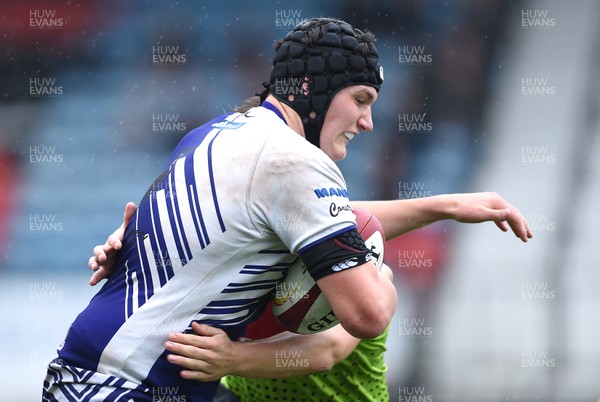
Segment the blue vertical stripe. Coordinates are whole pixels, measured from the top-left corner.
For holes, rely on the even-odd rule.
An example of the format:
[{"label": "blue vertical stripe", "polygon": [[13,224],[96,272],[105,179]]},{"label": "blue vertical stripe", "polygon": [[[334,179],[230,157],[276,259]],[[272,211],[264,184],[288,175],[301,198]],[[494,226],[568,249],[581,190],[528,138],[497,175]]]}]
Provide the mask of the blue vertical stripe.
[{"label": "blue vertical stripe", "polygon": [[167,210],[172,232],[172,237],[177,250],[177,258],[181,261],[186,259],[181,242],[182,242],[182,233],[177,220],[178,212],[175,207],[173,201],[176,198],[174,193],[172,192],[174,187],[174,169],[170,169],[172,170],[165,180],[165,198]]},{"label": "blue vertical stripe", "polygon": [[141,240],[138,236],[137,242],[138,240],[138,251],[140,255],[142,269],[144,270],[144,274],[146,286],[146,302],[154,293],[154,286],[161,286],[158,284],[154,284],[152,278],[151,270],[149,260],[148,262],[148,257],[145,252],[145,248],[143,244],[143,237]]},{"label": "blue vertical stripe", "polygon": [[159,276],[161,283],[161,288],[167,282],[169,278],[164,262],[163,250],[165,255],[167,254],[166,247],[160,223],[160,218],[158,212],[158,208],[155,195],[153,194],[149,201],[150,214],[152,218],[152,225],[154,232],[154,236],[151,236],[152,247],[154,254],[151,258],[154,258],[155,263],[157,266]]},{"label": "blue vertical stripe", "polygon": [[143,272],[145,288],[143,293],[145,296],[145,301],[152,295],[153,291],[152,292],[153,283],[149,265],[147,261],[144,250],[143,243],[144,236],[148,236],[148,234],[142,234],[139,230],[139,209],[135,215],[135,235],[136,247],[138,255],[140,268]]},{"label": "blue vertical stripe", "polygon": [[[185,175],[187,194],[190,201],[190,209],[192,214],[195,218],[193,223],[201,245],[202,249],[210,243],[201,211],[198,198],[196,196],[197,193],[195,185],[194,160],[195,152],[191,152],[187,157],[185,163]],[[200,225],[202,229],[202,234],[201,232]]]},{"label": "blue vertical stripe", "polygon": [[146,277],[143,271],[143,267],[139,266],[136,269],[138,284],[138,308],[143,305],[146,301],[146,294],[145,290],[146,284],[145,285],[146,279]]},{"label": "blue vertical stripe", "polygon": [[[219,206],[218,199],[216,192],[216,188],[214,180],[214,176],[212,158],[212,148],[214,141],[217,137],[223,130],[219,130],[211,140],[210,140],[208,148],[208,153],[207,157],[208,161],[209,177],[211,186],[211,190],[217,216],[222,232],[225,232],[226,230],[221,214]],[[229,121],[233,122],[244,115],[239,114]]]},{"label": "blue vertical stripe", "polygon": [[133,293],[131,289],[133,281],[131,277],[131,273],[128,266],[128,260],[125,263],[125,278],[127,291],[126,292],[126,301],[125,318],[127,319],[133,312],[133,300],[132,293]]},{"label": "blue vertical stripe", "polygon": [[210,140],[208,148],[208,161],[209,177],[211,186],[211,190],[214,204],[217,216],[222,232],[225,232],[226,230],[221,214],[219,206],[218,199],[215,186],[213,169],[212,156],[212,148],[214,141],[218,135],[222,131],[220,131]]},{"label": "blue vertical stripe", "polygon": [[[183,243],[184,250],[186,254],[182,257],[182,266],[192,259],[192,253],[186,235],[184,228],[179,205],[180,199],[181,197],[182,202],[187,203],[189,206],[191,203],[187,195],[178,195],[176,188],[175,169],[172,171],[174,172],[173,177],[171,183],[171,187],[174,206],[175,211],[177,215],[177,223],[180,230],[181,239]],[[180,163],[184,163],[183,170],[183,180],[185,184],[185,160]]]}]

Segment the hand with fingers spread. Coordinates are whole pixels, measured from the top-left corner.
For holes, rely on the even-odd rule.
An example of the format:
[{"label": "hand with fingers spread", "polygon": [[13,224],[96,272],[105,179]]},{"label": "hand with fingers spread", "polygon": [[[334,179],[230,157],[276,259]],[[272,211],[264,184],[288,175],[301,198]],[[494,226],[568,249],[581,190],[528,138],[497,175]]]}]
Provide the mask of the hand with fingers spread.
[{"label": "hand with fingers spread", "polygon": [[103,245],[97,245],[93,250],[93,255],[88,261],[89,268],[94,272],[91,277],[89,283],[93,287],[102,280],[109,277],[112,272],[118,251],[122,248],[122,243],[126,227],[137,208],[136,203],[130,202],[126,204],[124,214],[122,225],[111,234]]}]

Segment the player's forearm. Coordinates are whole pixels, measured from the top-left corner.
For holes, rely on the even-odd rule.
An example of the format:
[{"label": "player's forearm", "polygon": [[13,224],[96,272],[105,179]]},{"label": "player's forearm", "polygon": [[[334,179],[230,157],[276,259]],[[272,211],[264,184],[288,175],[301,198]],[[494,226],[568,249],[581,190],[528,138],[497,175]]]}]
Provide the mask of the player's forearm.
[{"label": "player's forearm", "polygon": [[439,195],[424,198],[383,201],[352,201],[352,207],[366,209],[375,215],[381,223],[384,229],[387,241],[400,235],[427,225],[440,220],[450,218],[449,211],[452,206],[452,201],[449,195]]},{"label": "player's forearm", "polygon": [[317,334],[305,335],[286,333],[264,340],[236,343],[238,357],[235,372],[231,373],[240,376],[254,378],[281,378],[307,375],[329,370],[334,365],[347,357],[358,344],[359,340],[351,336],[339,325],[326,331]]},{"label": "player's forearm", "polygon": [[355,337],[362,339],[373,338],[381,334],[390,323],[397,304],[397,295],[393,284],[385,274],[379,272],[371,260],[363,264],[352,268],[343,270],[332,275],[327,275],[316,281],[319,287],[327,299],[340,323],[346,331]]}]

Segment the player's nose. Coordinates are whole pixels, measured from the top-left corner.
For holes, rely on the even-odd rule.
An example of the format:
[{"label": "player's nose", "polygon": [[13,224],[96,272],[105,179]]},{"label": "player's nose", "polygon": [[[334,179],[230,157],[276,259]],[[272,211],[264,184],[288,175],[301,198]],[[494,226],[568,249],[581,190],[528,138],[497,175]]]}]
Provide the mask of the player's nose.
[{"label": "player's nose", "polygon": [[369,111],[363,115],[360,116],[357,123],[359,130],[362,131],[369,132],[373,130],[373,124],[371,111],[369,108]]}]

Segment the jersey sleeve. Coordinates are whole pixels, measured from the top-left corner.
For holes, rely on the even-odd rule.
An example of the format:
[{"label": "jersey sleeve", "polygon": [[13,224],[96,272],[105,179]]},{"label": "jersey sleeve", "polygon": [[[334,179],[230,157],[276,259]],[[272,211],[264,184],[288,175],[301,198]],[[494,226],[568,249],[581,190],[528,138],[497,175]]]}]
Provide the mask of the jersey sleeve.
[{"label": "jersey sleeve", "polygon": [[257,165],[251,190],[251,207],[259,225],[277,235],[292,253],[299,253],[341,233],[356,227],[355,217],[351,210],[345,181],[338,167],[323,152],[295,133],[283,135],[275,141],[268,141]]}]

